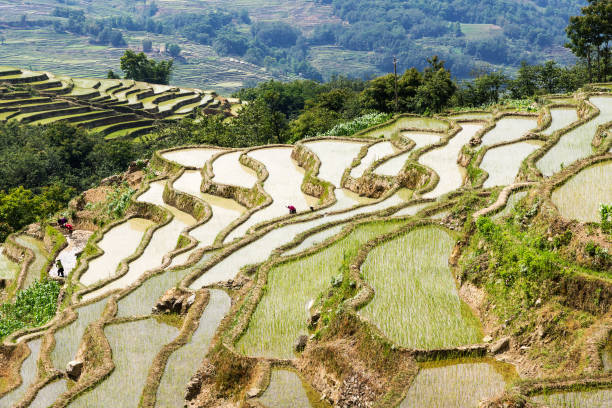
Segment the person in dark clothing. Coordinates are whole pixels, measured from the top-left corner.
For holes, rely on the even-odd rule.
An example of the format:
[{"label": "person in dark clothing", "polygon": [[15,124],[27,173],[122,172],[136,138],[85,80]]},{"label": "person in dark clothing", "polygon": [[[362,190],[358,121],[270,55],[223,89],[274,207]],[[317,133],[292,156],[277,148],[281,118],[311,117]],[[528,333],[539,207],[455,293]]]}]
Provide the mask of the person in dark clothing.
[{"label": "person in dark clothing", "polygon": [[58,222],[59,226],[63,227],[68,221],[66,217],[62,216],[62,217],[58,219]]},{"label": "person in dark clothing", "polygon": [[315,210],[313,206],[308,207],[310,208],[311,212],[315,211]]},{"label": "person in dark clothing", "polygon": [[289,214],[296,214],[297,212],[296,208],[292,205],[290,205],[287,207],[289,210]]},{"label": "person in dark clothing", "polygon": [[64,277],[64,268],[61,262],[62,261],[58,259],[56,263],[57,269],[58,278],[59,277]]}]

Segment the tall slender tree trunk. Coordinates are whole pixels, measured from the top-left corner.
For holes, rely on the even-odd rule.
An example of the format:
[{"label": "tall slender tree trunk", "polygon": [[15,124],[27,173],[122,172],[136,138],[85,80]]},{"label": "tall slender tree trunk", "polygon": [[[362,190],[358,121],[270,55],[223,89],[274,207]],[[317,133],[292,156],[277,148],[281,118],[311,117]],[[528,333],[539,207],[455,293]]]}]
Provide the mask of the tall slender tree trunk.
[{"label": "tall slender tree trunk", "polygon": [[593,82],[592,81],[592,76],[591,59],[591,55],[590,51],[586,53],[587,66],[588,78],[589,83]]},{"label": "tall slender tree trunk", "polygon": [[598,78],[597,76],[598,82],[602,82],[602,76],[601,57],[601,49],[600,45],[597,45],[597,72]]}]

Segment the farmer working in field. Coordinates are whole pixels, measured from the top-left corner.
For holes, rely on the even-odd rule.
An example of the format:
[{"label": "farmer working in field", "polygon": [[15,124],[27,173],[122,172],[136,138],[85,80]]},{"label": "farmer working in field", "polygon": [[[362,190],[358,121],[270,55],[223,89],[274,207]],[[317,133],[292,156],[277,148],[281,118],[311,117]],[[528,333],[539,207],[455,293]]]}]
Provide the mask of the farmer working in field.
[{"label": "farmer working in field", "polygon": [[59,277],[64,277],[64,268],[61,262],[62,261],[58,259],[56,263],[57,269],[58,278]]},{"label": "farmer working in field", "polygon": [[289,205],[287,208],[289,209],[289,213],[292,214],[296,214],[297,210],[296,209],[293,205]]}]

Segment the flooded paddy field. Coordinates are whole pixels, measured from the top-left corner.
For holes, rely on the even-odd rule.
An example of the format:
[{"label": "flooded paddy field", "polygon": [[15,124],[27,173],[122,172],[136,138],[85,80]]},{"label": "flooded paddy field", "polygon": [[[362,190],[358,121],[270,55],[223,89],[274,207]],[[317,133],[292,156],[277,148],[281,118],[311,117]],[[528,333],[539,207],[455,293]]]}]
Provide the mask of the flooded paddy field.
[{"label": "flooded paddy field", "polygon": [[[553,380],[560,376],[548,359],[549,343],[559,348],[547,325],[566,335],[572,327],[579,327],[580,341],[562,343],[578,351],[567,356],[569,370],[597,359],[569,360],[583,355],[593,332],[600,336],[594,349],[601,357],[601,367],[592,369],[596,378],[606,375],[612,366],[610,343],[603,335],[605,311],[589,312],[607,298],[586,301],[579,312],[569,302],[559,303],[559,289],[553,294],[538,291],[549,288],[543,283],[521,298],[533,268],[535,277],[563,269],[564,291],[579,285],[573,278],[599,279],[597,288],[574,298],[607,291],[606,271],[589,269],[584,253],[579,267],[562,257],[568,254],[545,243],[554,241],[560,231],[528,236],[531,220],[544,216],[587,222],[585,234],[604,248],[607,237],[599,230],[599,204],[612,204],[609,156],[591,157],[596,152],[590,145],[598,125],[608,122],[612,111],[611,97],[589,95],[602,114],[562,136],[535,164],[547,177],[537,174],[524,160],[544,142],[516,141],[538,128],[537,117],[505,116],[498,120],[500,110],[450,114],[449,121],[429,117],[399,117],[394,123],[358,134],[358,142],[341,138],[302,141],[321,162],[316,178],[334,184],[335,204],[311,210],[320,200],[302,192],[305,171],[291,157],[297,146],[275,145],[242,150],[192,146],[158,153],[146,171],[151,184],[144,183],[135,200],[149,205],[129,207],[131,218],[117,219],[112,226],[84,239],[91,245],[83,249],[70,246],[51,255],[49,242],[20,232],[14,240],[35,253],[28,271],[25,288],[37,279],[56,279],[55,268],[46,269],[57,257],[70,269],[83,266],[65,279],[55,319],[48,326],[30,328],[5,340],[2,350],[19,350],[23,354],[12,370],[24,379],[0,398],[0,406],[12,407],[37,385],[29,407],[68,406],[69,407],[125,406],[159,408],[224,406],[272,407],[380,406],[385,407],[474,407],[516,388],[519,380],[546,378],[538,369],[545,367]],[[525,394],[525,398],[551,407],[610,407],[610,389],[566,389],[546,395]],[[247,194],[259,182],[256,172],[240,163],[241,154],[261,164],[269,175],[260,185],[272,199],[269,206],[250,211],[232,194]],[[341,188],[341,177],[348,172],[355,179],[369,172],[389,183],[381,199],[371,199]],[[95,370],[70,381],[66,374],[67,364],[86,355],[86,369],[99,366],[103,348],[88,348],[108,342],[114,369],[102,377]],[[501,265],[504,255],[496,256],[488,240],[502,230],[504,238],[526,246],[526,259],[516,254],[520,269]],[[550,108],[551,126],[531,138],[544,141],[578,120],[577,108]],[[23,261],[0,257],[0,278],[13,281],[21,269]],[[212,168],[213,182],[230,186],[231,193],[221,198],[223,188],[200,192],[205,169]],[[563,167],[588,156],[588,166],[567,176],[562,184],[554,175]],[[210,298],[201,315],[188,312],[197,291],[209,292]],[[496,121],[496,126],[482,137],[483,157],[470,143],[487,122]],[[55,377],[42,387],[39,377],[47,360]],[[506,203],[499,201],[501,190],[519,180]],[[394,146],[399,136],[415,146],[405,153]],[[475,210],[490,208],[494,222],[473,216]],[[431,179],[429,172],[410,173],[415,161],[438,174]],[[500,302],[504,295],[521,305],[513,313],[504,314],[515,305]],[[128,89],[121,90],[115,97],[136,101]],[[70,394],[91,377],[96,381],[87,389]],[[450,138],[447,132],[453,120],[462,128]],[[173,218],[164,225],[148,220],[164,218],[168,212]],[[202,218],[201,201],[210,209],[210,218]],[[291,204],[299,210],[295,217],[285,217]],[[172,311],[157,314],[162,299]],[[27,342],[28,356],[12,342]],[[540,262],[538,245],[546,247],[545,261]],[[128,262],[124,276],[118,275],[120,263]],[[4,249],[23,258],[20,248]],[[565,229],[579,224],[558,221]],[[0,391],[6,380],[0,367]],[[553,241],[534,239],[552,234]],[[543,341],[533,348],[534,335]],[[417,157],[416,149],[431,149]],[[94,257],[94,243],[102,250]],[[477,178],[483,169],[489,178]],[[583,250],[572,242],[572,251]],[[171,108],[176,101],[161,104]]]}]

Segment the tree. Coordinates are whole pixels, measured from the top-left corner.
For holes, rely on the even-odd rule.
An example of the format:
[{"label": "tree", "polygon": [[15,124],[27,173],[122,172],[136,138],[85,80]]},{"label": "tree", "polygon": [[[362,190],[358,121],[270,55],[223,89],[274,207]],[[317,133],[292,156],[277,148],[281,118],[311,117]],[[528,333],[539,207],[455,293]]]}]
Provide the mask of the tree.
[{"label": "tree", "polygon": [[176,58],[180,56],[181,50],[180,46],[176,44],[166,44],[166,49],[170,55],[174,58]]},{"label": "tree", "polygon": [[597,69],[597,77],[599,81],[603,81],[607,80],[610,69],[610,43],[612,40],[612,2],[605,0],[589,0],[589,5],[581,9],[583,15],[579,16],[572,16],[566,30],[569,41],[566,45],[579,58],[586,61],[589,79],[592,80],[592,69],[594,62]]},{"label": "tree", "polygon": [[446,70],[444,66],[444,61],[439,60],[437,56],[427,60],[430,66],[425,69],[423,75],[423,84],[417,88],[416,103],[416,111],[420,113],[431,112],[439,112],[446,106],[456,90],[456,86],[451,77],[450,71]]},{"label": "tree", "polygon": [[120,79],[120,76],[112,71],[114,70],[109,70],[107,73],[107,78],[110,79]]},{"label": "tree", "polygon": [[479,106],[491,103],[498,103],[501,91],[508,85],[508,78],[501,72],[494,71],[492,72],[484,73],[478,76],[472,81],[465,84],[459,91],[456,96],[457,104],[463,106]]},{"label": "tree", "polygon": [[232,121],[230,127],[237,140],[239,145],[249,146],[250,145],[259,145],[275,143],[282,143],[286,142],[288,138],[287,127],[287,121],[285,117],[281,112],[272,110],[268,105],[263,98],[258,98],[243,108],[237,118]]},{"label": "tree", "polygon": [[157,61],[150,59],[142,52],[137,54],[131,50],[126,50],[120,61],[120,68],[124,73],[126,79],[130,79],[157,84],[168,84],[171,76],[173,65],[173,60]]},{"label": "tree", "polygon": [[152,41],[149,39],[143,39],[142,42],[142,46],[143,52],[150,52],[152,49]]}]

